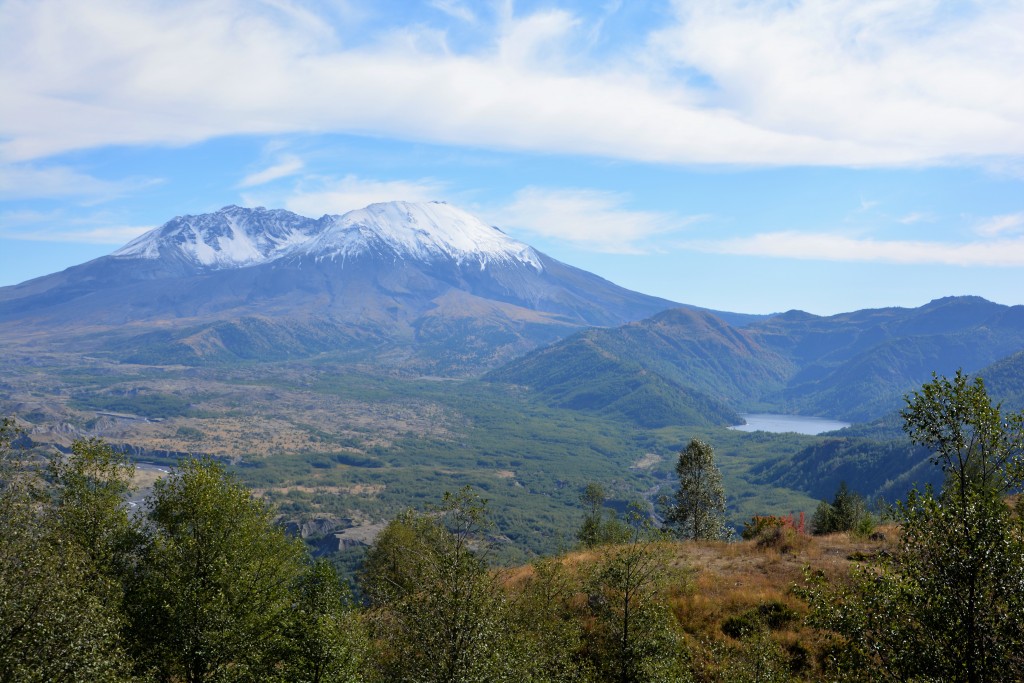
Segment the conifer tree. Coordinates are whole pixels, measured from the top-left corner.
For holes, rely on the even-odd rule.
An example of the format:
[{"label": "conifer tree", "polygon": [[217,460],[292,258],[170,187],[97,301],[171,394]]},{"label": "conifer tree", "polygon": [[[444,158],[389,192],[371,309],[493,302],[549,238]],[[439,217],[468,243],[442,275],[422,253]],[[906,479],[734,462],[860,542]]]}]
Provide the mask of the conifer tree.
[{"label": "conifer tree", "polygon": [[694,438],[679,455],[675,470],[678,477],[679,487],[666,513],[666,522],[673,527],[680,538],[709,540],[720,539],[727,535],[725,524],[725,495],[721,474],[715,463],[713,447],[703,441]]}]

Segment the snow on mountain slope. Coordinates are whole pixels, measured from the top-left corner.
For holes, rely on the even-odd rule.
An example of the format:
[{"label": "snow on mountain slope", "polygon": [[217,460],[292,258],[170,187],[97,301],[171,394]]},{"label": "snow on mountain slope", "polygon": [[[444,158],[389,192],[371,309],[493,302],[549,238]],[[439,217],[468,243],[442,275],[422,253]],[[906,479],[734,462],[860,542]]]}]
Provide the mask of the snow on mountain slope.
[{"label": "snow on mountain slope", "polygon": [[377,204],[343,214],[311,219],[284,210],[250,209],[231,205],[211,214],[180,216],[140,237],[113,253],[113,257],[150,259],[177,258],[210,269],[238,268],[269,262],[288,255],[305,256],[317,259],[344,259],[371,253],[389,253],[393,257],[431,262],[440,258],[452,260],[461,265],[473,264],[484,270],[490,264],[526,265],[540,273],[543,269],[540,257],[531,247],[513,239],[462,210],[441,202],[415,203],[397,201]]},{"label": "snow on mountain slope", "polygon": [[188,215],[175,218],[162,226],[139,237],[115,252],[112,256],[152,259],[164,257],[179,257],[205,267],[216,269],[243,267],[273,260],[306,243],[322,229],[322,222],[282,210],[250,209],[229,205],[214,213],[192,216]]},{"label": "snow on mountain slope", "polygon": [[487,225],[471,214],[442,202],[415,203],[403,202],[389,202],[376,204],[332,218],[332,224],[319,236],[297,250],[296,254],[310,255],[318,259],[346,258],[383,248],[391,250],[398,257],[430,262],[440,258],[452,259],[461,265],[473,263],[484,269],[490,264],[511,264],[528,266],[539,272],[544,270],[539,255],[529,246],[511,238],[498,229]]}]

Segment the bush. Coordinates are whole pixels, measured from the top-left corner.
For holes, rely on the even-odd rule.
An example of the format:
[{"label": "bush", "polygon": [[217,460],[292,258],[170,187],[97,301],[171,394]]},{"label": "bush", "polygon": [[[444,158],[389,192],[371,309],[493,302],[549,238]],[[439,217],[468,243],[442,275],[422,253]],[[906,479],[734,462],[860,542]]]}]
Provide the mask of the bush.
[{"label": "bush", "polygon": [[771,601],[762,604],[741,614],[727,618],[723,623],[721,629],[725,635],[738,640],[742,640],[762,630],[779,630],[800,617],[796,611],[779,601]]},{"label": "bush", "polygon": [[793,515],[783,516],[768,515],[764,516],[755,516],[745,523],[740,535],[745,541],[761,537],[769,533],[773,533],[777,528],[788,527],[801,534],[805,532],[804,515],[802,511],[796,520]]},{"label": "bush", "polygon": [[783,553],[794,553],[807,545],[809,541],[804,530],[804,516],[801,512],[798,518],[791,516],[756,516],[744,525],[741,535],[745,540],[755,540],[758,548],[774,548]]},{"label": "bush", "polygon": [[756,611],[758,616],[769,629],[778,630],[790,623],[798,619],[798,613],[790,607],[779,601],[772,601],[759,605]]},{"label": "bush", "polygon": [[752,635],[762,629],[763,625],[758,617],[756,611],[752,610],[739,615],[733,616],[726,619],[722,624],[721,629],[724,634],[737,640],[742,640]]}]

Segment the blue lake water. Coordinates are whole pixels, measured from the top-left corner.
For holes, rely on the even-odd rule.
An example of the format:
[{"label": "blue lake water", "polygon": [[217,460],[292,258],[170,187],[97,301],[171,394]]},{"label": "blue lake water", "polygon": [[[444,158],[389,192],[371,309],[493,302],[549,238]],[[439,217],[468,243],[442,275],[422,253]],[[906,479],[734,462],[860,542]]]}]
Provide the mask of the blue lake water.
[{"label": "blue lake water", "polygon": [[732,429],[748,432],[761,431],[780,433],[787,432],[794,432],[802,434],[813,435],[844,428],[850,426],[850,423],[826,418],[778,414],[741,414],[747,424],[730,427]]}]

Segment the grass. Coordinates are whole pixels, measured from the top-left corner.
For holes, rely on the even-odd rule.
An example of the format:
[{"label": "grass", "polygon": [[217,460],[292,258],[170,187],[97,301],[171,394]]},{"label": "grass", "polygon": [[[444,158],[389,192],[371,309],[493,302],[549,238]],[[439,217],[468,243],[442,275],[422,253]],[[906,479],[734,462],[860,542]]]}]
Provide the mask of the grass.
[{"label": "grass", "polygon": [[[796,595],[793,588],[803,583],[805,569],[824,572],[832,581],[843,581],[858,559],[892,549],[897,532],[894,527],[883,527],[881,536],[863,538],[844,533],[821,536],[806,536],[784,550],[756,539],[734,542],[673,542],[664,544],[673,579],[662,588],[662,599],[668,604],[684,636],[698,680],[715,681],[748,680],[739,673],[751,658],[773,654],[786,680],[821,680],[830,642],[828,637],[803,623],[808,607]],[[600,562],[602,549],[569,552],[558,559],[570,575],[580,580]],[[533,567],[528,565],[502,570],[502,579],[511,592],[520,589],[533,574]],[[576,601],[585,603],[585,594]]]}]

